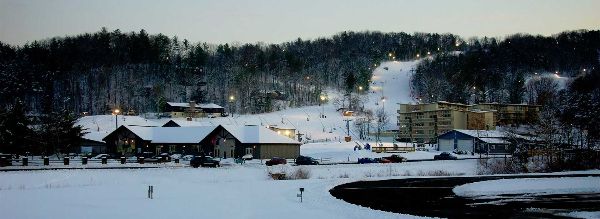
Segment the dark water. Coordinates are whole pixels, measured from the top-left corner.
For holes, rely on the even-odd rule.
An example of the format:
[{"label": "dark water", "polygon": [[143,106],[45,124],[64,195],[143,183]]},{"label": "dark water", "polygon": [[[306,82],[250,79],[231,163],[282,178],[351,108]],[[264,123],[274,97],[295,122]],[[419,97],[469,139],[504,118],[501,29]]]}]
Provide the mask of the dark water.
[{"label": "dark water", "polygon": [[534,178],[567,177],[576,176],[580,177],[589,176],[600,176],[595,174],[584,174],[582,175],[566,175],[522,176],[464,177],[422,178],[401,179],[377,181],[362,181],[344,184],[335,187],[329,192],[335,197],[351,203],[374,209],[405,214],[421,216],[451,218],[568,218],[556,215],[559,213],[577,211],[600,211],[600,194],[545,195],[541,196],[512,195],[508,196],[501,196],[488,199],[477,199],[458,197],[451,190],[456,186],[479,181],[516,178]]}]

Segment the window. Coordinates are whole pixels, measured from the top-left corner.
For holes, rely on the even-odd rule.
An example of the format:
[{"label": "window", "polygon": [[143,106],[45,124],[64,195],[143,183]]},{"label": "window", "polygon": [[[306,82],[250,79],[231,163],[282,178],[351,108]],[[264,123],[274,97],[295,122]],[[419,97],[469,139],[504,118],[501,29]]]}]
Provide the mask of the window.
[{"label": "window", "polygon": [[246,148],[245,150],[245,154],[252,154],[253,156],[254,153],[254,149],[252,148]]}]

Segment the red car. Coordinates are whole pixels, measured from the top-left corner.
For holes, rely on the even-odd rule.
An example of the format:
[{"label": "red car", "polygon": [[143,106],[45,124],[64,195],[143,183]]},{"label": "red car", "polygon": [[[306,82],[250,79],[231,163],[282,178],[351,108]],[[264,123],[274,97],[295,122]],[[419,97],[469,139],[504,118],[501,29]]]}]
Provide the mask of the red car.
[{"label": "red car", "polygon": [[265,162],[267,163],[264,163],[268,166],[270,166],[282,164],[287,164],[287,163],[286,159],[281,158],[277,157],[275,157],[271,159]]}]

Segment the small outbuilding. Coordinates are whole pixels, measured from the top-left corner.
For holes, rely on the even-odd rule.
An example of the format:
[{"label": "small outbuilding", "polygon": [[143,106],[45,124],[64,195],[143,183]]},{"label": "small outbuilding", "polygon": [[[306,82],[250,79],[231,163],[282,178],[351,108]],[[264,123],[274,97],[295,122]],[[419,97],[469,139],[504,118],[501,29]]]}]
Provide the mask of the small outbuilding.
[{"label": "small outbuilding", "polygon": [[460,151],[470,153],[472,152],[477,153],[503,154],[512,153],[514,148],[510,138],[504,132],[495,130],[467,130],[455,129],[437,137],[439,151]]}]

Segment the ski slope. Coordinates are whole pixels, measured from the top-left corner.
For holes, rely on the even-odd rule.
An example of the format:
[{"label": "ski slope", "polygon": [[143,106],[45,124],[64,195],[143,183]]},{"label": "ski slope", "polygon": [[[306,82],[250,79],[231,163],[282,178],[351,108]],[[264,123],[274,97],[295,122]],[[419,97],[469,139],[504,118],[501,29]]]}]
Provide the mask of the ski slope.
[{"label": "ski slope", "polygon": [[389,122],[386,129],[397,129],[397,112],[399,103],[406,103],[413,102],[413,98],[411,97],[410,80],[412,71],[418,63],[418,61],[402,62],[395,61],[391,62],[384,62],[374,70],[371,82],[370,89],[368,96],[368,100],[365,105],[365,108],[371,109],[374,113],[378,109],[383,108],[388,116]]}]

